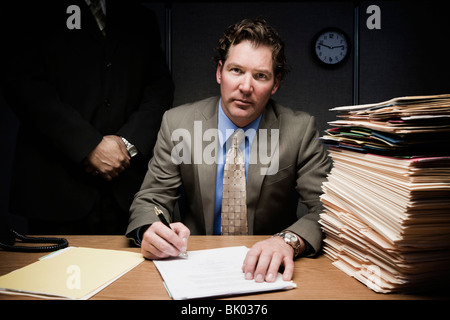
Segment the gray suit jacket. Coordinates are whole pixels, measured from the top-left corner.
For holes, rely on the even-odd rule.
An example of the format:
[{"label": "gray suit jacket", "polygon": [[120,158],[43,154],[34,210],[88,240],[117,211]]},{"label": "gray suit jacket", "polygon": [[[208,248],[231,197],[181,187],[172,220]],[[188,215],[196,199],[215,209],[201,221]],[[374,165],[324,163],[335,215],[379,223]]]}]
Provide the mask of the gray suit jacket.
[{"label": "gray suit jacket", "polygon": [[[321,205],[319,198],[321,192],[321,185],[330,170],[331,163],[325,150],[318,140],[318,135],[313,117],[303,112],[293,111],[277,104],[271,100],[264,111],[251,151],[254,155],[263,145],[262,129],[266,129],[268,142],[274,134],[279,134],[279,138],[273,140],[277,143],[268,143],[270,150],[264,150],[266,156],[272,155],[269,165],[262,157],[256,156],[258,162],[250,160],[247,182],[247,202],[249,234],[272,234],[288,229],[296,233],[306,240],[317,252],[321,245],[322,233],[318,222]],[[133,237],[139,227],[159,221],[153,210],[156,204],[170,221],[174,221],[174,209],[183,189],[181,212],[178,218],[189,228],[192,234],[213,234],[216,173],[216,162],[209,164],[206,156],[215,142],[205,132],[217,129],[219,98],[213,97],[201,101],[177,107],[166,112],[163,118],[154,153],[140,191],[136,195],[132,204],[127,236]],[[301,217],[296,213],[299,201],[309,209]],[[176,154],[182,154],[185,163],[177,164]],[[188,134],[182,140],[177,136],[183,132]]]}]

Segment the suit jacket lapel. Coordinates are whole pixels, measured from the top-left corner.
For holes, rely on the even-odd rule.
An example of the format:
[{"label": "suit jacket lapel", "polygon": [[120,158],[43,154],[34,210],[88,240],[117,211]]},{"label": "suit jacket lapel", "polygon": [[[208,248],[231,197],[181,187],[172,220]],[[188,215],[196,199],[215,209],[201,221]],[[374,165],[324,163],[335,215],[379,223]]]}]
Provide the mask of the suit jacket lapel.
[{"label": "suit jacket lapel", "polygon": [[103,36],[91,11],[85,0],[82,1],[80,1],[81,8],[81,28],[88,31],[91,36],[96,40],[99,41],[104,41]]},{"label": "suit jacket lapel", "polygon": [[[274,111],[272,101],[269,101],[263,114],[255,139],[252,144],[250,160],[248,171],[247,186],[247,209],[249,234],[254,234],[254,221],[257,207],[259,200],[261,188],[265,177],[264,171],[269,167],[270,167],[273,161],[278,161],[278,159],[272,159],[272,150],[278,147],[278,138],[274,145],[272,145],[272,129],[279,129],[279,125],[278,118]],[[261,162],[262,157],[266,158],[270,156],[270,163],[265,163]],[[261,139],[261,135],[266,133],[267,140]]]},{"label": "suit jacket lapel", "polygon": [[120,40],[120,36],[124,37],[120,30],[121,26],[119,24],[123,18],[121,18],[121,10],[120,6],[116,7],[117,3],[113,1],[106,1],[106,36],[104,37],[101,33],[99,28],[97,27],[98,31],[97,34],[101,39],[106,41],[105,53],[105,57],[106,61],[110,62],[111,61]]},{"label": "suit jacket lapel", "polygon": [[[201,131],[202,137],[197,137],[197,140],[201,138],[202,142],[202,150],[193,150],[202,153],[197,155],[201,163],[196,166],[198,171],[199,182],[198,185],[200,190],[198,194],[201,196],[201,201],[205,226],[205,230],[206,234],[213,234],[214,214],[215,198],[216,176],[217,165],[205,163],[203,153],[207,146],[214,142],[210,141],[203,141],[203,134],[209,129],[217,129],[218,121],[218,106],[219,100],[214,100],[214,102],[204,108],[197,110],[198,115],[194,118],[202,122],[197,122],[197,126],[201,124]],[[199,142],[194,138],[193,146]],[[218,141],[216,141],[216,142],[218,146]]]}]

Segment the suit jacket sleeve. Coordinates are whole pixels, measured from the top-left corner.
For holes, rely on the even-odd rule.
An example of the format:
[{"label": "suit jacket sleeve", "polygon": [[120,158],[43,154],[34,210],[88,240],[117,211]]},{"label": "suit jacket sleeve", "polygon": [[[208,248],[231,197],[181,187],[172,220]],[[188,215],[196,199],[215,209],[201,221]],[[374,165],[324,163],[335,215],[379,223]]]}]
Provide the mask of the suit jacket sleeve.
[{"label": "suit jacket sleeve", "polygon": [[171,133],[166,111],[163,118],[153,156],[149,163],[148,170],[140,190],[136,195],[130,209],[130,217],[126,235],[131,238],[135,238],[137,230],[142,226],[151,224],[154,222],[159,221],[154,211],[154,206],[158,206],[163,212],[168,222],[172,221],[171,213],[172,213],[179,196],[179,189],[181,185],[181,175],[179,166],[172,161],[171,155],[174,145],[171,139]]},{"label": "suit jacket sleeve", "polygon": [[308,211],[302,215],[297,222],[286,229],[293,231],[299,235],[311,245],[314,250],[313,254],[317,253],[321,247],[322,239],[322,232],[318,222],[320,214],[323,208],[320,199],[322,192],[321,187],[327,176],[331,167],[331,162],[325,149],[318,139],[318,132],[315,125],[315,121],[314,117],[310,117],[299,151],[297,169],[296,189],[300,197],[299,203],[306,205]]}]

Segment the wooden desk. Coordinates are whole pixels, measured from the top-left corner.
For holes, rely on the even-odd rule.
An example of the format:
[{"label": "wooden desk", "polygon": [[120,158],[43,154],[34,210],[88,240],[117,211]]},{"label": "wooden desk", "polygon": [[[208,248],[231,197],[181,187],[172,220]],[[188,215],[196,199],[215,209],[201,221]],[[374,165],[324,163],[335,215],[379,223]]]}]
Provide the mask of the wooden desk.
[{"label": "wooden desk", "polygon": [[[358,281],[350,277],[332,265],[330,260],[323,255],[316,258],[299,258],[295,263],[294,282],[298,283],[296,289],[278,292],[273,292],[226,298],[233,300],[327,300],[381,300],[444,299],[449,298],[448,293],[442,294],[436,293],[428,295],[392,294],[377,294]],[[117,299],[124,300],[171,300],[163,284],[162,279],[152,261],[147,260],[120,278],[91,298],[93,300]],[[188,244],[188,250],[197,250],[221,247],[244,245],[250,247],[258,241],[267,238],[267,236],[190,236]],[[122,236],[66,236],[70,246],[124,250],[139,252],[139,248],[131,246],[129,240]],[[34,262],[46,253],[25,253],[5,252],[0,250],[0,276]],[[33,299],[29,297],[0,294],[0,300]]]}]

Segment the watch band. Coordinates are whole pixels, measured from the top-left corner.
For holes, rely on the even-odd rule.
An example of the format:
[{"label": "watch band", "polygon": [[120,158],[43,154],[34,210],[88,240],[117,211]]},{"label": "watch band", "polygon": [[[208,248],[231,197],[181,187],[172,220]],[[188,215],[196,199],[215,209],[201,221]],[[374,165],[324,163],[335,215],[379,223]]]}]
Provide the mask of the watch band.
[{"label": "watch band", "polygon": [[134,157],[138,152],[136,147],[123,137],[121,137],[121,138],[125,145],[127,150],[131,157]]}]

